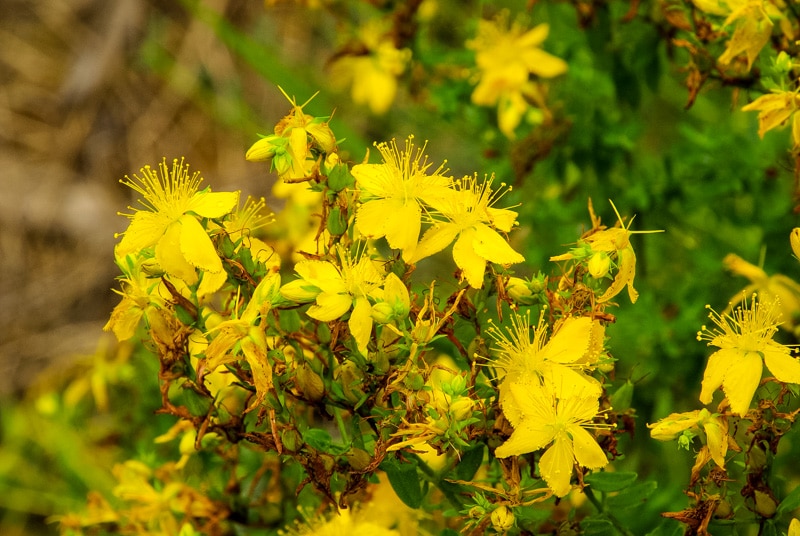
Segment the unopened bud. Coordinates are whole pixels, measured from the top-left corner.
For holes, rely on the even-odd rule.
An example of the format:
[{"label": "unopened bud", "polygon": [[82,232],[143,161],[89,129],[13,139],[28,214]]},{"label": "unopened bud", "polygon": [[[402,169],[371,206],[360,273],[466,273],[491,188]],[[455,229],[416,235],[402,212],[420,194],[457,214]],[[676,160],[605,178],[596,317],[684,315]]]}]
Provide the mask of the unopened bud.
[{"label": "unopened bud", "polygon": [[345,455],[350,466],[356,471],[362,471],[367,468],[372,461],[372,459],[368,452],[362,449],[353,446]]},{"label": "unopened bud", "polygon": [[505,286],[508,297],[520,305],[532,305],[534,302],[534,295],[529,285],[524,279],[516,277],[510,277]]},{"label": "unopened bud", "polygon": [[490,518],[494,529],[498,532],[505,533],[514,526],[515,520],[514,513],[504,505],[500,505],[492,511]]},{"label": "unopened bud", "polygon": [[611,264],[611,260],[607,253],[603,252],[599,252],[592,255],[588,262],[588,270],[591,276],[597,279],[607,276]]},{"label": "unopened bud", "polygon": [[759,515],[765,518],[770,518],[775,515],[777,507],[777,503],[775,499],[768,494],[758,490],[754,490],[754,496],[755,506],[754,511]]},{"label": "unopened bud", "polygon": [[342,236],[347,230],[347,219],[340,207],[337,206],[332,208],[328,214],[326,225],[327,229],[332,236]]},{"label": "unopened bud", "polygon": [[309,400],[314,401],[318,401],[323,397],[325,389],[322,378],[318,375],[305,363],[296,368],[296,385],[302,394]]},{"label": "unopened bud", "polygon": [[790,238],[790,242],[792,250],[796,258],[800,259],[800,227],[796,227],[791,231]]}]

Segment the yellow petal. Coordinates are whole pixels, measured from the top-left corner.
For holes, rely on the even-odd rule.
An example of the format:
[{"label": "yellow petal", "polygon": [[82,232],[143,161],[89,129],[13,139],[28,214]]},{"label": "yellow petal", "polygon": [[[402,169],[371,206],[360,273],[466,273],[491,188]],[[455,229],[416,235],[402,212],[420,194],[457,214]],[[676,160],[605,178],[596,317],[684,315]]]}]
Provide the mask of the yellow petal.
[{"label": "yellow petal", "polygon": [[103,328],[104,331],[112,331],[116,337],[118,341],[124,341],[133,337],[143,314],[143,310],[132,299],[125,297],[114,308],[108,321]]},{"label": "yellow petal", "polygon": [[155,244],[163,235],[167,228],[171,223],[170,219],[159,213],[144,211],[136,212],[116,249],[116,256],[123,257],[129,254],[139,254],[142,250]]},{"label": "yellow petal", "polygon": [[728,349],[721,349],[712,354],[709,358],[702,381],[701,393],[699,397],[700,402],[704,404],[709,404],[712,400],[714,391],[722,385],[722,382],[728,369],[739,354],[736,350]]},{"label": "yellow petal", "polygon": [[565,320],[561,325],[558,330],[540,352],[540,356],[549,361],[560,363],[574,363],[584,356],[589,348],[592,332],[592,320],[587,317],[572,317]]},{"label": "yellow petal", "polygon": [[573,425],[568,427],[568,432],[572,437],[573,449],[575,458],[580,465],[591,469],[598,469],[608,465],[608,459],[605,453],[591,434],[579,425]]},{"label": "yellow petal", "polygon": [[531,73],[544,78],[553,78],[566,72],[568,68],[567,63],[563,60],[538,48],[536,49],[530,49],[523,51],[520,58],[525,64]]},{"label": "yellow petal", "polygon": [[307,282],[325,291],[332,292],[343,292],[346,290],[340,274],[338,270],[332,263],[326,261],[310,260],[298,262],[294,270]]},{"label": "yellow petal", "polygon": [[513,249],[504,238],[496,231],[484,224],[477,224],[474,228],[473,248],[476,254],[488,261],[504,265],[519,263],[525,261],[524,257]]},{"label": "yellow petal", "polygon": [[207,272],[218,273],[223,271],[222,263],[213,244],[206,231],[195,216],[190,215],[182,215],[176,224],[180,226],[180,252],[183,256],[190,264]]},{"label": "yellow petal", "polygon": [[723,381],[723,390],[730,403],[732,412],[742,417],[746,414],[750,406],[754,394],[760,382],[763,370],[762,357],[756,352],[747,352],[732,363],[726,372]]},{"label": "yellow petal", "polygon": [[406,261],[413,264],[424,258],[439,252],[448,246],[455,238],[458,234],[459,230],[457,226],[449,223],[440,223],[427,230],[423,235],[412,257]]},{"label": "yellow petal", "polygon": [[720,468],[724,469],[725,465],[725,456],[727,451],[728,441],[727,429],[723,429],[718,418],[711,418],[704,423],[704,429],[706,433],[707,445],[711,456],[714,461]]},{"label": "yellow petal", "polygon": [[764,357],[764,361],[771,374],[779,381],[787,383],[800,384],[800,362],[797,358],[792,357],[788,348],[782,345],[775,343],[767,345],[762,351]]},{"label": "yellow petal", "polygon": [[633,284],[636,268],[636,257],[632,247],[629,246],[618,251],[618,271],[613,282],[605,292],[598,298],[598,302],[602,303],[607,301],[619,294],[626,285],[628,286],[628,292],[631,303],[635,303],[638,298],[638,292],[634,289]]},{"label": "yellow petal", "polygon": [[364,355],[367,355],[367,345],[370,339],[372,333],[373,321],[371,314],[371,307],[367,298],[359,298],[355,300],[355,304],[348,323],[351,334],[355,340],[359,351]]},{"label": "yellow petal", "polygon": [[504,458],[515,455],[518,456],[536,451],[550,443],[553,439],[553,427],[539,422],[535,422],[531,420],[526,420],[517,427],[507,441],[495,449],[495,456],[498,458]]},{"label": "yellow petal", "polygon": [[476,253],[474,245],[475,243],[475,230],[471,228],[463,231],[453,246],[453,258],[456,264],[462,271],[464,277],[472,288],[482,288],[486,265],[485,258]]},{"label": "yellow petal", "polygon": [[602,390],[602,385],[598,380],[568,367],[553,362],[547,369],[544,375],[545,382],[551,386],[558,397],[566,399],[576,397],[595,397],[599,396]]},{"label": "yellow petal", "polygon": [[213,192],[205,190],[195,194],[190,200],[187,210],[205,218],[220,218],[231,213],[237,205],[238,207],[240,191],[230,192]]},{"label": "yellow petal", "polygon": [[219,290],[224,285],[227,280],[228,274],[223,270],[217,273],[203,271],[201,275],[200,283],[197,290],[197,294],[199,298],[211,295]]},{"label": "yellow petal", "polygon": [[329,322],[339,318],[347,312],[352,305],[353,301],[352,297],[348,294],[329,293],[323,292],[316,297],[316,304],[311,306],[307,312],[308,316],[324,322]]},{"label": "yellow petal", "polygon": [[180,236],[183,228],[179,222],[175,222],[169,226],[155,247],[155,254],[156,260],[164,271],[173,276],[184,281],[190,285],[196,283],[198,278],[195,267],[190,264],[181,252],[180,241]]},{"label": "yellow petal", "polygon": [[249,331],[248,337],[244,338],[241,343],[242,351],[250,368],[256,390],[256,395],[245,412],[255,409],[262,403],[268,392],[272,387],[272,370],[266,354],[266,341],[264,333],[259,327],[252,326]]},{"label": "yellow petal", "polygon": [[541,474],[548,486],[554,493],[557,497],[564,497],[570,492],[571,488],[570,481],[573,471],[574,455],[571,441],[566,436],[566,434],[560,434],[555,440],[553,444],[542,456],[539,463],[539,469]]}]

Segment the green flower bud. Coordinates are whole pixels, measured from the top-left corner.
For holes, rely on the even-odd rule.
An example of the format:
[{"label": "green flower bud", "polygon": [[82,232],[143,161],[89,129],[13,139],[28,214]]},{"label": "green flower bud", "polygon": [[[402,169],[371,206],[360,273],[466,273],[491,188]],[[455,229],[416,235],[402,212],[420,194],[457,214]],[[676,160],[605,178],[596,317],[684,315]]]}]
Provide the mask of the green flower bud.
[{"label": "green flower bud", "polygon": [[323,379],[318,375],[305,363],[296,368],[296,385],[300,392],[308,399],[312,401],[319,401],[323,396],[325,391]]},{"label": "green flower bud", "polygon": [[754,498],[755,504],[754,511],[759,515],[765,518],[770,518],[775,515],[777,507],[777,502],[772,496],[759,490],[754,490]]},{"label": "green flower bud", "polygon": [[346,214],[343,213],[340,207],[336,206],[328,213],[326,224],[327,229],[332,236],[342,236],[347,230],[347,221]]},{"label": "green flower bud", "polygon": [[346,164],[339,163],[330,170],[327,177],[327,184],[328,188],[335,192],[339,192],[347,188],[351,188],[354,184],[355,180]]}]

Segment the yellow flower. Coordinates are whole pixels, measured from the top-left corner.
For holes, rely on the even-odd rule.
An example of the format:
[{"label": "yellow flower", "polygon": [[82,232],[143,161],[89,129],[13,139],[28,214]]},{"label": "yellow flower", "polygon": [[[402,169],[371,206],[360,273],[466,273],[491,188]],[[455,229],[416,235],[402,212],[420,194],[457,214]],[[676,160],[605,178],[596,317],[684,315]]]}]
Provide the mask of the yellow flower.
[{"label": "yellow flower", "polygon": [[329,117],[316,117],[305,114],[302,110],[316,94],[303,104],[298,106],[294,98],[290,98],[283,90],[279,88],[292,106],[290,113],[279,121],[274,130],[274,134],[262,137],[249,148],[246,154],[246,159],[253,162],[270,161],[271,167],[282,180],[303,179],[314,176],[319,166],[318,159],[321,155],[331,153],[336,150],[336,139],[328,123]]},{"label": "yellow flower", "polygon": [[279,294],[280,274],[272,272],[259,283],[245,309],[239,317],[223,321],[209,331],[217,334],[205,350],[205,360],[198,375],[202,377],[214,371],[220,366],[236,360],[236,354],[242,353],[250,368],[256,391],[256,395],[245,412],[255,409],[261,404],[272,386],[272,368],[267,359],[267,344],[265,332],[260,326],[255,325],[257,320],[265,314]]},{"label": "yellow flower", "polygon": [[228,220],[223,223],[224,228],[238,249],[244,247],[250,250],[251,259],[263,263],[266,267],[276,270],[280,268],[280,257],[272,247],[256,237],[252,236],[255,231],[275,221],[274,214],[263,214],[262,212],[266,205],[264,198],[255,199],[249,196],[243,206],[234,212]]},{"label": "yellow flower", "polygon": [[587,317],[570,317],[561,322],[552,338],[548,342],[544,314],[540,315],[538,325],[531,330],[529,314],[523,315],[511,312],[511,328],[506,335],[493,326],[489,331],[489,335],[495,342],[493,365],[504,372],[505,376],[500,388],[504,411],[511,421],[520,409],[515,407],[509,389],[511,384],[519,384],[535,390],[544,384],[560,397],[567,398],[581,392],[597,397],[602,389],[599,381],[584,372],[590,368],[585,362],[585,357],[590,350],[593,339],[593,324],[598,323]]},{"label": "yellow flower", "polygon": [[285,536],[401,536],[399,531],[386,527],[386,517],[373,518],[369,513],[371,508],[364,509],[339,509],[335,515],[330,516],[328,520],[321,518],[307,520],[305,524],[292,529],[288,532],[280,532]]},{"label": "yellow flower", "polygon": [[124,341],[133,337],[142,318],[152,308],[163,308],[167,306],[166,301],[161,297],[169,295],[160,278],[154,277],[148,273],[148,260],[140,256],[127,255],[123,258],[118,258],[117,263],[124,275],[120,278],[122,290],[116,292],[122,296],[122,300],[114,308],[108,321],[102,330],[113,332],[118,341]]},{"label": "yellow flower", "polygon": [[[590,202],[590,213],[595,224],[597,230],[579,241],[578,247],[569,253],[558,256],[551,257],[550,261],[559,261],[589,256],[588,267],[590,271],[598,269],[596,259],[600,259],[604,265],[605,262],[602,257],[597,254],[605,253],[616,262],[617,273],[608,289],[596,300],[601,303],[607,302],[621,292],[627,284],[629,298],[633,304],[638,300],[638,294],[633,285],[636,272],[636,256],[630,241],[630,235],[637,233],[651,233],[664,232],[660,230],[638,231],[630,231],[632,218],[627,227],[623,224],[622,219],[613,202],[611,203],[619,222],[619,227],[605,228],[599,225],[599,219],[595,220],[594,213]],[[588,246],[588,250],[583,246]]]},{"label": "yellow flower", "polygon": [[730,314],[721,315],[710,309],[709,317],[718,327],[712,330],[703,326],[697,336],[698,340],[707,340],[709,345],[721,348],[710,356],[704,375],[699,399],[704,404],[710,403],[714,391],[721,386],[729,402],[732,413],[742,416],[746,414],[761,379],[764,363],[778,381],[789,383],[800,383],[800,362],[791,356],[789,348],[773,340],[778,325],[779,305],[777,301],[761,302],[754,294],[748,307],[746,300]]},{"label": "yellow flower", "polygon": [[396,142],[376,144],[383,158],[383,164],[357,164],[352,169],[352,174],[358,184],[361,202],[356,215],[356,226],[361,233],[370,238],[386,237],[390,247],[401,250],[404,260],[408,261],[414,253],[420,235],[422,212],[422,203],[433,204],[449,195],[452,178],[443,176],[447,171],[442,163],[430,176],[427,172],[431,165],[424,154],[425,145],[415,151],[411,135],[406,141],[404,150],[398,149]]},{"label": "yellow flower", "polygon": [[725,52],[719,58],[719,62],[724,65],[728,64],[737,56],[742,53],[746,53],[747,59],[747,69],[749,70],[763,47],[768,43],[772,33],[773,25],[765,8],[763,0],[751,0],[736,7],[730,14],[724,22],[725,27],[737,22],[733,35],[727,44]]},{"label": "yellow flower", "polygon": [[498,106],[499,123],[503,132],[510,138],[514,137],[513,131],[519,123],[522,116],[529,106],[523,95],[537,95],[538,93],[530,79],[531,74],[544,78],[551,78],[567,72],[567,64],[562,60],[540,49],[549,32],[549,26],[542,23],[529,31],[519,20],[508,28],[508,11],[504,10],[494,21],[479,20],[478,34],[476,38],[467,42],[467,47],[476,51],[476,63],[479,70],[479,82],[472,95],[472,102],[481,106]]},{"label": "yellow flower", "polygon": [[339,318],[351,310],[348,326],[360,352],[366,355],[373,324],[372,309],[369,298],[372,292],[380,287],[384,280],[385,274],[380,268],[380,264],[363,253],[358,260],[353,260],[343,248],[337,248],[339,266],[329,261],[311,260],[302,261],[294,267],[300,278],[283,286],[280,291],[285,298],[299,302],[316,301],[307,311],[309,317],[325,322],[330,322]]},{"label": "yellow flower", "polygon": [[782,274],[776,274],[769,276],[763,269],[748,262],[734,254],[728,254],[723,261],[724,265],[735,274],[748,278],[751,282],[740,294],[742,297],[756,293],[764,300],[769,301],[777,300],[780,309],[779,316],[784,321],[778,326],[791,332],[797,324],[796,317],[800,316],[800,285],[792,279]]},{"label": "yellow flower", "polygon": [[468,177],[454,183],[456,187],[450,195],[435,207],[447,221],[436,221],[433,227],[425,232],[409,262],[414,263],[442,250],[455,240],[453,248],[453,258],[469,285],[474,288],[482,287],[487,262],[509,265],[525,261],[524,257],[513,249],[497,230],[508,233],[516,223],[517,213],[508,209],[499,209],[492,206],[502,195],[492,191],[491,187],[494,177],[479,183],[476,176]]},{"label": "yellow flower", "polygon": [[204,218],[221,218],[231,213],[238,203],[239,192],[212,193],[209,188],[198,191],[202,179],[198,171],[189,176],[189,166],[182,161],[174,160],[170,171],[165,159],[160,163],[158,173],[148,165],[141,169],[141,176],[134,174],[133,179],[127,177],[121,182],[144,196],[138,202],[145,208],[126,215],[132,220],[116,248],[116,257],[123,258],[129,254],[138,254],[147,248],[155,246],[155,258],[163,270],[191,285],[198,281],[197,268],[212,274],[223,273],[223,267],[214,245],[200,220]]},{"label": "yellow flower", "polygon": [[788,536],[800,536],[800,522],[797,518],[793,518],[790,523],[788,531]]},{"label": "yellow flower", "polygon": [[539,459],[539,471],[550,489],[559,497],[567,495],[571,489],[570,481],[574,464],[593,469],[603,468],[608,462],[606,455],[595,439],[586,429],[608,426],[593,423],[599,412],[599,402],[596,396],[573,396],[566,398],[557,398],[549,389],[533,389],[516,383],[511,385],[511,395],[520,410],[520,418],[516,423],[512,422],[514,430],[509,439],[495,450],[495,457],[502,458],[529,453],[550,446]]},{"label": "yellow flower", "polygon": [[727,421],[718,415],[711,414],[706,408],[696,411],[681,413],[673,413],[654,424],[647,425],[651,430],[651,438],[661,441],[669,441],[681,435],[688,430],[696,430],[702,428],[706,435],[706,445],[713,460],[723,470],[725,466],[725,458],[728,446],[728,426]]},{"label": "yellow flower", "polygon": [[397,90],[397,78],[403,73],[412,53],[408,48],[398,49],[395,45],[390,34],[384,31],[384,23],[380,21],[371,21],[362,30],[357,53],[340,55],[330,66],[330,78],[334,86],[341,87],[351,86],[351,96],[354,103],[368,106],[372,112],[379,115],[388,111],[394,101]]},{"label": "yellow flower", "polygon": [[800,146],[800,115],[795,113],[800,105],[800,97],[795,91],[778,91],[761,96],[752,102],[742,107],[742,111],[759,111],[758,117],[759,125],[758,135],[762,138],[766,132],[782,125],[791,118],[793,143],[795,147]]}]

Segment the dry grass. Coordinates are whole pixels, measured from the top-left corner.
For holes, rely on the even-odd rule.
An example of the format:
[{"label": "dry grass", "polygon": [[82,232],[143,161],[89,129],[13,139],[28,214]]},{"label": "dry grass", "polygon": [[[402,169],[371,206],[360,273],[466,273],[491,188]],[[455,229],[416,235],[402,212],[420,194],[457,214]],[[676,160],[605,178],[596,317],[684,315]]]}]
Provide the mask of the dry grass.
[{"label": "dry grass", "polygon": [[[95,348],[101,327],[117,299],[111,291],[117,271],[113,261],[114,233],[123,230],[127,220],[115,214],[133,200],[118,180],[147,163],[183,156],[218,190],[235,188],[251,191],[265,170],[244,161],[243,153],[259,131],[286,111],[286,105],[275,89],[242,66],[203,23],[192,19],[175,3],[138,0],[5,0],[0,17],[0,393],[17,392],[40,371],[73,355],[89,353]],[[261,2],[219,0],[205,3],[235,22],[257,21],[265,15]],[[296,33],[288,31],[294,17],[290,7],[272,13],[275,38],[291,53],[302,55]],[[242,105],[242,100],[264,117],[228,112]],[[159,52],[174,57],[174,63],[159,64]]]}]

